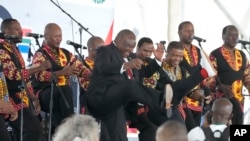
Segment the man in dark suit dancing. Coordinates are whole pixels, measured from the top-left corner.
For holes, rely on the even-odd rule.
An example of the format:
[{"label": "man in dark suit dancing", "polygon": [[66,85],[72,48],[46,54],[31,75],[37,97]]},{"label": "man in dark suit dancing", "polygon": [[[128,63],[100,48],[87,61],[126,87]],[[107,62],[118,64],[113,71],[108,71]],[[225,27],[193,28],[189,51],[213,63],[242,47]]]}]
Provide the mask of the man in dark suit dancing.
[{"label": "man in dark suit dancing", "polygon": [[[139,75],[147,77],[151,76],[156,70],[160,68],[161,60],[164,52],[163,48],[156,50],[155,53],[156,59],[147,67],[142,66],[143,62],[137,58],[131,59],[129,56],[133,50],[136,44],[136,38],[133,32],[126,29],[119,32],[115,39],[111,44],[104,48],[99,48],[97,53],[90,83],[88,89],[88,104],[90,112],[97,118],[103,120],[107,116],[114,115],[108,119],[112,119],[118,112],[120,113],[118,117],[119,121],[114,121],[106,122],[109,133],[110,141],[117,140],[122,141],[127,140],[126,135],[126,121],[123,106],[130,101],[137,101],[148,105],[151,109],[159,108],[158,102],[159,103],[160,92],[155,90],[146,88],[146,87],[139,83]],[[119,129],[115,129],[115,125],[117,128],[117,124],[120,124]],[[112,133],[112,131],[116,131],[117,133]],[[155,61],[158,60],[158,63]]]},{"label": "man in dark suit dancing", "polygon": [[[124,110],[124,105],[131,101],[139,102],[148,106],[149,108],[149,112],[152,112],[156,114],[160,114],[161,109],[159,103],[162,98],[162,93],[154,89],[149,88],[144,86],[139,82],[139,78],[145,77],[149,77],[161,67],[161,59],[165,48],[158,48],[154,53],[156,59],[150,62],[150,64],[146,66],[142,65],[143,61],[137,58],[130,58],[129,54],[130,55],[134,48],[136,44],[136,38],[133,32],[126,29],[119,32],[114,41],[109,45],[105,47],[98,49],[93,71],[90,79],[90,83],[88,89],[88,97],[87,102],[89,109],[93,116],[101,120],[105,119],[105,117],[112,115],[109,119],[115,119],[105,122],[109,137],[108,141],[126,141],[126,122]],[[181,82],[176,82],[175,84],[179,83],[186,83],[191,81],[189,79],[195,79],[202,80],[207,77],[207,72],[204,78],[204,74],[200,73],[194,77]],[[117,115],[118,111],[120,113]],[[175,89],[174,84],[173,87]]]}]

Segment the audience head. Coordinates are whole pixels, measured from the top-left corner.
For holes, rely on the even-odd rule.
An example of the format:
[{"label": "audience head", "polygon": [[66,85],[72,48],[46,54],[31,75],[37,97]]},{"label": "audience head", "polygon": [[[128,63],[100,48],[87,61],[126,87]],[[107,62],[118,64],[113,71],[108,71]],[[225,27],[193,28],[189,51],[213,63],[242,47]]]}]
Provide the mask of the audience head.
[{"label": "audience head", "polygon": [[1,32],[6,34],[9,35],[14,35],[18,37],[18,38],[13,40],[13,42],[21,42],[22,40],[22,34],[23,34],[21,26],[19,22],[18,21],[18,20],[10,18],[3,20],[1,24]]},{"label": "audience head", "polygon": [[192,40],[192,36],[194,35],[194,28],[193,24],[189,21],[185,21],[181,23],[180,22],[178,29],[178,33],[180,41],[185,44],[191,44]]},{"label": "audience head", "polygon": [[119,32],[115,38],[114,42],[116,45],[119,51],[120,51],[124,58],[127,58],[128,57],[130,53],[132,53],[136,45],[136,37],[134,33],[131,30],[125,29]]},{"label": "audience head", "polygon": [[228,25],[224,27],[222,31],[222,38],[224,42],[224,44],[226,47],[233,48],[237,45],[239,35],[238,30],[234,25]]},{"label": "audience head", "polygon": [[232,116],[233,105],[232,104],[227,98],[218,98],[220,99],[216,99],[213,104],[210,112],[211,122],[213,124],[224,124],[228,125],[230,123]]},{"label": "audience head", "polygon": [[183,45],[181,42],[175,41],[173,41],[169,43],[166,51],[166,55],[165,58],[169,65],[171,65],[173,67],[177,67],[179,64],[183,59],[184,50]]},{"label": "audience head", "polygon": [[138,41],[137,46],[136,53],[137,57],[138,57],[143,60],[147,58],[150,58],[154,50],[154,45],[152,39],[151,39],[147,37],[143,37]]},{"label": "audience head", "polygon": [[187,141],[187,131],[185,125],[179,122],[179,121],[174,120],[170,120],[164,123],[159,127],[158,128],[156,132],[156,141]]},{"label": "audience head", "polygon": [[94,60],[94,59],[96,55],[96,50],[100,47],[105,45],[105,44],[104,40],[100,37],[96,36],[93,36],[89,38],[87,42],[88,53],[88,57],[93,60]]},{"label": "audience head", "polygon": [[60,26],[55,23],[50,23],[45,26],[44,35],[44,43],[48,45],[49,47],[54,48],[59,48],[62,40],[62,31],[60,27]]},{"label": "audience head", "polygon": [[66,118],[62,124],[56,129],[56,132],[53,138],[53,141],[99,141],[99,128],[98,124],[94,118],[92,116],[88,115],[73,115],[70,117]]}]

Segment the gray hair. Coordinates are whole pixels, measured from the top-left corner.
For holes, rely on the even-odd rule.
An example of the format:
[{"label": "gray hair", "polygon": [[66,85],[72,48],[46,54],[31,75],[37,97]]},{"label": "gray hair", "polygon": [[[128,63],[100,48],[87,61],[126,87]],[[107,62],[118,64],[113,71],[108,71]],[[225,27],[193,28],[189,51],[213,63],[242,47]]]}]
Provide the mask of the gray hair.
[{"label": "gray hair", "polygon": [[53,141],[99,141],[99,127],[97,122],[92,116],[88,115],[73,115],[70,117],[66,118],[62,124],[58,126],[55,133],[53,137]]}]

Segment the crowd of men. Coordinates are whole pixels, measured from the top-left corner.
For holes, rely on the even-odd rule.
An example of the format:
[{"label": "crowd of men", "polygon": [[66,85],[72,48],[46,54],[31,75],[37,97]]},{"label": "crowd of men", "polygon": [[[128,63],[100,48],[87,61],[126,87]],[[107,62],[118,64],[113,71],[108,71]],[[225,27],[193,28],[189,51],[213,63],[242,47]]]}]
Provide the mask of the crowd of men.
[{"label": "crowd of men", "polygon": [[[178,28],[179,41],[171,41],[166,45],[162,43],[154,43],[150,37],[142,37],[137,41],[135,34],[129,29],[121,29],[110,44],[105,45],[103,39],[97,36],[90,37],[87,43],[88,55],[83,60],[60,46],[62,39],[62,30],[57,23],[48,23],[44,29],[44,43],[34,54],[31,67],[27,68],[17,46],[22,40],[22,31],[20,23],[15,19],[4,19],[1,24],[1,33],[14,36],[17,38],[3,38],[0,43],[0,71],[1,75],[0,108],[0,141],[12,141],[13,138],[5,127],[7,121],[15,131],[14,140],[33,141],[40,141],[43,135],[43,129],[39,117],[40,111],[51,113],[52,125],[51,135],[55,133],[55,139],[64,138],[58,131],[67,132],[66,126],[75,125],[74,119],[84,123],[76,126],[85,126],[96,132],[96,127],[100,129],[100,141],[127,141],[127,126],[139,130],[139,141],[163,141],[163,139],[176,140],[177,137],[181,140],[198,140],[195,135],[201,133],[201,126],[209,127],[223,131],[229,124],[243,124],[243,113],[244,99],[242,95],[242,87],[250,88],[250,70],[247,58],[241,50],[235,48],[238,42],[239,34],[237,28],[233,25],[228,25],[223,28],[222,33],[223,44],[211,52],[208,58],[203,58],[208,60],[218,74],[209,77],[206,67],[201,65],[202,49],[192,44],[194,33],[194,25],[189,21],[181,22]],[[74,117],[73,100],[73,92],[70,86],[70,76],[76,76],[80,85],[80,115],[91,115],[99,124],[93,123],[91,117],[86,117],[86,121],[92,121],[90,126],[80,117]],[[170,137],[174,133],[183,134],[175,137]],[[218,114],[223,115],[223,119],[218,118]],[[99,139],[94,137],[90,136],[95,141]],[[224,126],[216,126],[222,122]],[[205,115],[205,121],[200,120]],[[79,132],[78,138],[83,138]],[[63,123],[69,119],[74,120]],[[76,128],[78,130],[87,128]],[[202,136],[201,141],[206,137]]]}]

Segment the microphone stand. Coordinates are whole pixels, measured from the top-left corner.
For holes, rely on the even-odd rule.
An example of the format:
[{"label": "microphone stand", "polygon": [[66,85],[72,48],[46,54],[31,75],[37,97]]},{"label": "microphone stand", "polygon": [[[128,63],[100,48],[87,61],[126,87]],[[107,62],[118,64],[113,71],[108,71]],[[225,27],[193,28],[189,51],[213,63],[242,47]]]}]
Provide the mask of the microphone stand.
[{"label": "microphone stand", "polygon": [[27,62],[29,62],[28,66],[31,66],[31,57],[33,57],[33,53],[31,51],[31,46],[30,48],[31,44],[29,47],[28,53],[28,57]]},{"label": "microphone stand", "polygon": [[[82,45],[82,28],[80,26],[79,30],[80,36],[80,45]],[[82,53],[82,48],[80,48],[80,54],[79,55],[83,54]]]},{"label": "microphone stand", "polygon": [[[64,13],[68,16],[76,23],[78,24],[76,25],[80,26],[79,30],[80,34],[80,44],[82,41],[82,29],[83,29],[92,36],[95,36],[87,30],[89,29],[87,28],[86,28],[80,23],[76,20],[68,13],[57,4],[52,0],[50,1],[56,6]],[[82,48],[80,52],[82,53]]]},{"label": "microphone stand", "polygon": [[[51,85],[51,89],[50,106],[49,104],[50,110],[49,125],[49,130],[48,141],[50,141],[51,135],[51,130],[52,118],[53,102],[53,98],[54,84],[57,85],[57,80],[53,72],[53,70],[51,67],[51,76],[52,80]],[[69,106],[69,104],[61,88],[59,87],[57,87],[64,101],[67,108],[71,108]],[[34,37],[36,42],[36,43],[43,54],[46,60],[46,56],[44,51],[40,45],[38,39],[38,37]]]}]

